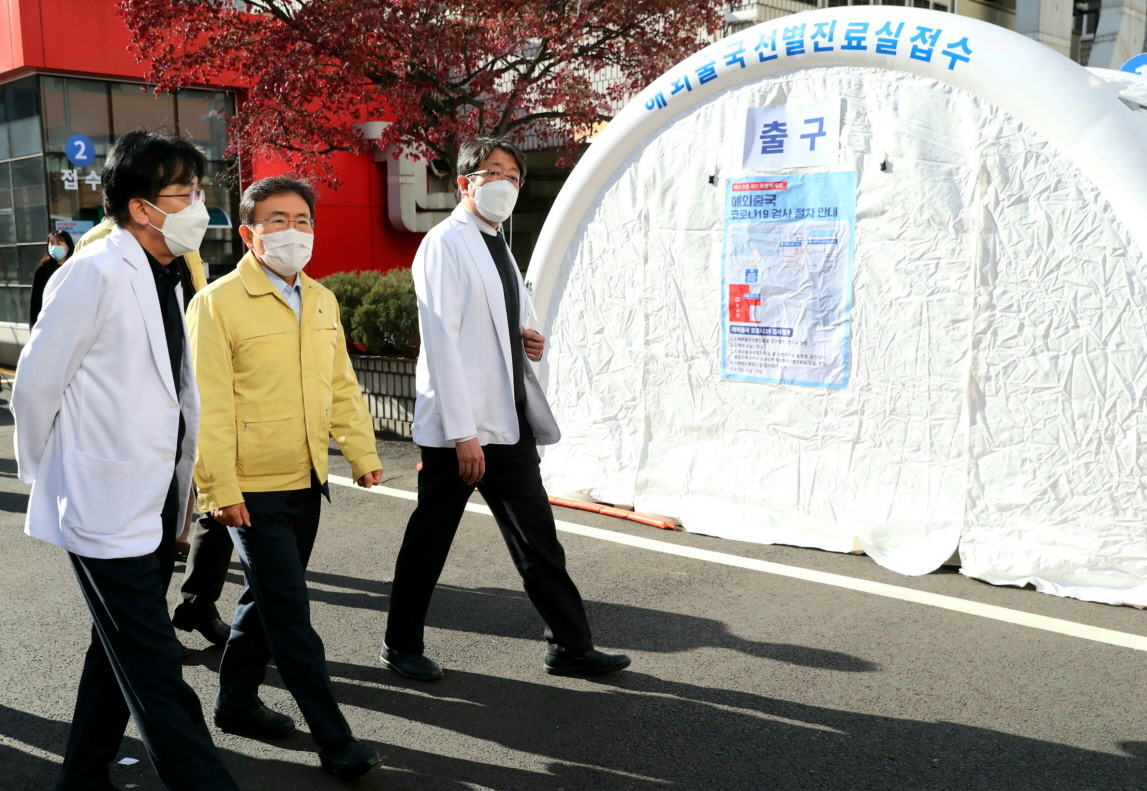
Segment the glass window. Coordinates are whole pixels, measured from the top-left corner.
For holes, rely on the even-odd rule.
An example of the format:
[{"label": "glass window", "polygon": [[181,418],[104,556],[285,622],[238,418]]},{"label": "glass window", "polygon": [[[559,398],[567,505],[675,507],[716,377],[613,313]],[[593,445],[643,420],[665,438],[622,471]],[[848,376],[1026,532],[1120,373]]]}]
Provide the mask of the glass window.
[{"label": "glass window", "polygon": [[42,138],[40,118],[38,80],[33,78],[26,81],[6,86],[5,93],[6,115],[10,152],[10,157],[20,157],[42,153]]},{"label": "glass window", "polygon": [[[0,247],[0,281],[16,285],[19,281],[18,255],[17,248],[13,246],[7,247]],[[1,292],[7,289],[0,289]]]},{"label": "glass window", "polygon": [[929,0],[913,0],[913,7],[926,9],[930,8],[930,4]]},{"label": "glass window", "polygon": [[44,157],[31,157],[10,162],[11,179],[17,242],[25,243],[42,242],[49,231],[44,174]]},{"label": "glass window", "polygon": [[108,83],[100,81],[43,77],[44,121],[48,152],[65,153],[65,143],[72,135],[81,134],[92,140],[97,155],[106,155],[111,137],[109,110]]},{"label": "glass window", "polygon": [[14,244],[16,240],[16,232],[10,176],[10,164],[4,161],[0,166],[0,244]]},{"label": "glass window", "polygon": [[0,160],[7,159],[11,157],[7,126],[7,111],[6,102],[4,97],[5,89],[0,86]]},{"label": "glass window", "polygon": [[18,252],[18,278],[21,285],[32,285],[34,273],[39,264],[47,253],[47,231],[42,242],[36,245],[21,245],[16,248]]},{"label": "glass window", "polygon": [[0,321],[26,323],[28,321],[31,287],[20,287],[10,286],[0,288]]},{"label": "glass window", "polygon": [[227,131],[228,118],[233,112],[231,96],[223,92],[215,92],[189,89],[179,91],[177,98],[178,120],[181,134],[192,139],[203,148],[208,160],[222,161],[228,144]]},{"label": "glass window", "polygon": [[167,92],[155,97],[153,89],[136,84],[111,83],[112,120],[114,124],[113,132],[116,138],[138,129],[171,132],[175,130],[175,108],[174,97]]}]

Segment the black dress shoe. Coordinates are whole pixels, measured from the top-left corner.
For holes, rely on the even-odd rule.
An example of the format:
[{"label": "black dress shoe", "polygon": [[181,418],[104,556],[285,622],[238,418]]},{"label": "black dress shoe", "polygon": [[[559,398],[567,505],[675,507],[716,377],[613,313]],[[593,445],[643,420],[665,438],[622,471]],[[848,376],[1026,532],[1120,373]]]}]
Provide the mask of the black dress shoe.
[{"label": "black dress shoe", "polygon": [[440,679],[444,674],[442,669],[434,662],[424,655],[410,653],[404,654],[393,651],[384,644],[380,653],[380,661],[382,665],[409,679],[421,681],[430,681]]},{"label": "black dress shoe", "polygon": [[207,640],[217,647],[223,647],[229,638],[230,632],[230,625],[224,622],[216,615],[209,615],[205,617],[197,617],[181,607],[176,608],[172,621],[173,625],[180,630],[189,632],[197,631]]},{"label": "black dress shoe", "polygon": [[321,765],[324,770],[343,780],[354,780],[364,775],[383,761],[380,755],[372,748],[352,738],[321,749],[319,755]]},{"label": "black dress shoe", "polygon": [[276,739],[286,737],[295,730],[295,723],[291,717],[272,711],[260,702],[253,706],[228,706],[214,709],[214,724],[225,732],[260,739]]},{"label": "black dress shoe", "polygon": [[544,669],[546,673],[554,675],[600,675],[619,671],[628,667],[631,663],[630,657],[623,653],[611,654],[592,649],[583,655],[574,657],[554,654],[547,650],[544,656]]}]

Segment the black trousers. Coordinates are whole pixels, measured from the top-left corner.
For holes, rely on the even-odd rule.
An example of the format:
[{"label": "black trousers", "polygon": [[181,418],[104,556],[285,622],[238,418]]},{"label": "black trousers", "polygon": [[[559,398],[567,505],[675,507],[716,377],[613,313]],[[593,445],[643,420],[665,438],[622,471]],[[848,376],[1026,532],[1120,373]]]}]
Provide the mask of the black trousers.
[{"label": "black trousers", "polygon": [[181,587],[182,603],[177,606],[173,616],[173,621],[177,627],[189,630],[199,623],[220,617],[216,605],[224,587],[233,551],[233,543],[227,527],[206,515],[195,526],[191,539],[185,574]]},{"label": "black trousers", "polygon": [[350,738],[352,734],[337,705],[326,667],[324,645],[310,623],[309,597],[304,577],[318,530],[323,490],[312,473],[311,487],[302,490],[243,493],[252,527],[229,528],[245,573],[246,587],[241,595],[219,670],[220,688],[216,706],[246,706],[258,701],[258,687],[264,682],[267,663],[274,658],[279,673],[302,712],[316,743],[322,748]]},{"label": "black trousers", "polygon": [[[486,472],[477,487],[493,513],[529,597],[546,624],[545,635],[552,651],[578,657],[594,647],[581,595],[566,570],[564,550],[558,540],[552,510],[540,476],[540,460],[532,430],[519,407],[520,440],[516,445],[484,445]],[[465,483],[459,475],[456,450],[448,448],[421,447],[422,465],[418,480],[418,504],[409,521],[397,560],[391,593],[385,640],[388,648],[401,653],[424,653],[424,625],[429,605],[468,499],[475,487]]]},{"label": "black trousers", "polygon": [[222,761],[205,724],[197,695],[182,679],[181,648],[169,619],[166,595],[175,560],[175,539],[182,512],[173,480],[163,512],[163,537],[156,551],[138,558],[92,559],[68,553],[93,619],[92,640],[86,658],[57,791],[74,791],[111,788],[108,767],[118,753],[129,717],[134,718],[151,762],[166,788],[191,791],[237,791],[237,786]]}]

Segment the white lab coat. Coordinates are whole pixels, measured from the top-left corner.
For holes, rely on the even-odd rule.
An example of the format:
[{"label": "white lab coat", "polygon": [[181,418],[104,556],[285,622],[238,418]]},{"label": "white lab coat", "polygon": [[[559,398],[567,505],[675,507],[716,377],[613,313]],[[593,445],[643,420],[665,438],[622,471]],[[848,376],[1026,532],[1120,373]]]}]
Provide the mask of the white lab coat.
[{"label": "white lab coat", "polygon": [[[425,447],[454,447],[455,440],[477,435],[480,444],[515,444],[520,437],[513,391],[512,362],[504,294],[500,275],[477,226],[480,220],[460,205],[449,218],[433,228],[423,239],[411,267],[418,301],[421,345],[417,368],[417,395],[413,433],[414,442]],[[539,445],[554,444],[560,440],[560,431],[528,359],[525,363],[526,415]],[[520,322],[512,331],[518,336],[529,315],[529,296],[518,275]]]},{"label": "white lab coat", "polygon": [[[62,267],[47,285],[43,309],[19,360],[10,407],[15,417],[15,445],[20,479],[33,485],[26,521],[25,533],[81,556],[101,559],[140,556],[155,550],[162,536],[161,512],[173,475],[177,471],[182,517],[189,497],[199,418],[199,398],[185,331],[181,397],[174,386],[154,277],[141,246],[130,233],[117,227],[109,236],[86,247]],[[174,454],[181,410],[186,424],[179,469],[175,470]]]}]

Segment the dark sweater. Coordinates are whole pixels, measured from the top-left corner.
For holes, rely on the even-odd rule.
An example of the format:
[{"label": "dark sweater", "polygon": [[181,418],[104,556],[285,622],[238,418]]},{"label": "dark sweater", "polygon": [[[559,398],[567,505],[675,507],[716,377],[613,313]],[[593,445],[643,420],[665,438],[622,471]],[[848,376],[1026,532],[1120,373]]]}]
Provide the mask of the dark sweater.
[{"label": "dark sweater", "polygon": [[518,274],[516,267],[504,238],[499,230],[497,235],[481,234],[498,270],[504,292],[509,332],[509,343],[511,351],[515,402],[521,403],[525,400],[524,371],[524,345],[521,337]]},{"label": "dark sweater", "polygon": [[42,263],[38,266],[34,273],[30,299],[29,328],[31,329],[35,324],[42,308],[44,291],[50,278],[60,269],[61,265],[54,260],[50,260]]}]

